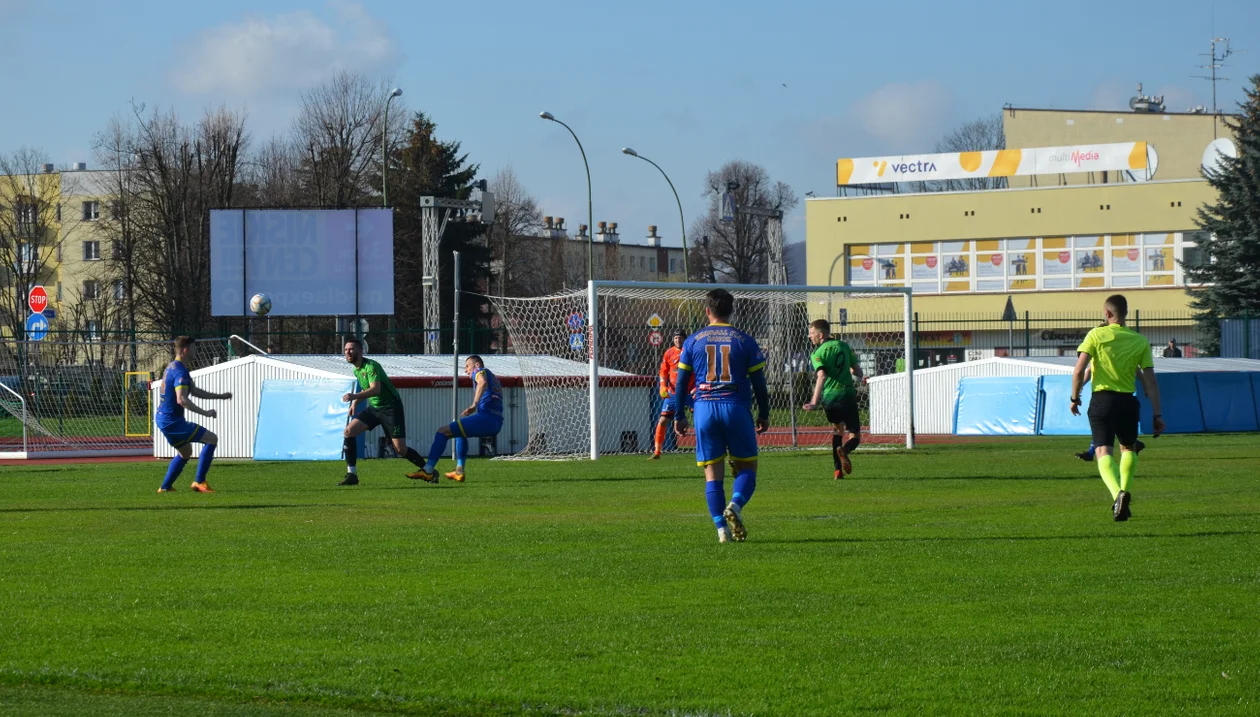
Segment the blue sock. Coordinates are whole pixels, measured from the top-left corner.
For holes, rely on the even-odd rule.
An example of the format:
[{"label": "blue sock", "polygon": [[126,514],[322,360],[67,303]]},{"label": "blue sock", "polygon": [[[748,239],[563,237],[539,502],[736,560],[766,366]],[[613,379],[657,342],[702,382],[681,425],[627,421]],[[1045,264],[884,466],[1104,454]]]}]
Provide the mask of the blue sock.
[{"label": "blue sock", "polygon": [[202,448],[198,462],[195,480],[199,483],[205,483],[206,479],[214,454],[216,448],[216,444],[205,444]]},{"label": "blue sock", "polygon": [[432,471],[444,453],[449,439],[442,432],[438,431],[435,435],[428,457],[426,466],[426,470]]},{"label": "blue sock", "polygon": [[1085,453],[1091,457],[1095,457],[1096,445],[1092,440],[1090,446]]},{"label": "blue sock", "polygon": [[713,522],[717,527],[721,527],[725,525],[723,514],[726,506],[724,483],[721,479],[717,481],[706,481],[706,499]]},{"label": "blue sock", "polygon": [[733,486],[732,501],[736,503],[742,509],[750,500],[756,488],[756,470],[753,468],[740,469],[733,482]]},{"label": "blue sock", "polygon": [[465,466],[468,450],[468,445],[469,441],[465,438],[461,437],[457,437],[455,440],[456,462],[457,466],[461,468]]},{"label": "blue sock", "polygon": [[174,482],[181,473],[188,461],[189,460],[178,454],[172,458],[168,466],[168,470],[161,487],[168,490],[173,486]]}]

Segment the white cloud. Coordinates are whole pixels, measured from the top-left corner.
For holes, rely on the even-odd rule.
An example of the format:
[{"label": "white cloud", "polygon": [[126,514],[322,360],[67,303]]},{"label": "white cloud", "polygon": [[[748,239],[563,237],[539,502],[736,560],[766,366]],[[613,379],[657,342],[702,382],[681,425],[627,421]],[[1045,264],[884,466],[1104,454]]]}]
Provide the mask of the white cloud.
[{"label": "white cloud", "polygon": [[929,149],[947,128],[953,114],[953,97],[951,92],[937,82],[931,80],[914,83],[895,83],[885,85],[855,102],[849,110],[849,115],[861,130],[893,152],[914,152]]},{"label": "white cloud", "polygon": [[327,4],[332,16],[329,21],[307,10],[267,17],[252,16],[238,22],[228,23],[205,30],[181,49],[169,79],[176,88],[186,93],[200,95],[227,95],[243,98],[257,97],[268,93],[297,91],[326,78],[337,70],[346,69],[370,73],[386,70],[398,60],[398,51],[384,23],[372,18],[360,4],[335,1]]}]

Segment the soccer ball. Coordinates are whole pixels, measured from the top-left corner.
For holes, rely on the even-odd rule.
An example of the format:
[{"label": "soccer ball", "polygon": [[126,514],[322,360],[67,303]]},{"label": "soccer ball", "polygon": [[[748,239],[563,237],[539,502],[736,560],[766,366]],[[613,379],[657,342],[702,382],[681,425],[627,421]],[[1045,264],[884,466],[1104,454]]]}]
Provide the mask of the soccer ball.
[{"label": "soccer ball", "polygon": [[259,316],[264,316],[268,314],[272,308],[272,301],[269,296],[263,293],[259,293],[250,298],[249,307],[252,312]]}]

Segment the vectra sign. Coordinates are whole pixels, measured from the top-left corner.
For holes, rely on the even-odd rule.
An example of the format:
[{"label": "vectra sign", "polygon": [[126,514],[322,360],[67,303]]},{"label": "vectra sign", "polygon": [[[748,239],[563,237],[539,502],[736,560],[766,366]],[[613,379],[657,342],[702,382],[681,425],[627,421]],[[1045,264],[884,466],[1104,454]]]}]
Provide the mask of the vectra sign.
[{"label": "vectra sign", "polygon": [[1125,171],[1143,174],[1143,178],[1150,178],[1147,142],[1130,142],[1086,146],[999,150],[923,155],[840,159],[837,163],[837,186],[873,184],[895,181],[931,181],[989,177],[1002,177],[1080,172]]}]

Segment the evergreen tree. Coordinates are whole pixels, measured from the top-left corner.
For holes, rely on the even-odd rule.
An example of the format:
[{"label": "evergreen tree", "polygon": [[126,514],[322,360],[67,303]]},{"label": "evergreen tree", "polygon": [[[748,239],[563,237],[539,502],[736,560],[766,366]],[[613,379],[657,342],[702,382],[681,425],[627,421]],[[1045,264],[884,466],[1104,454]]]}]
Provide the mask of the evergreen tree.
[{"label": "evergreen tree", "polygon": [[1246,315],[1260,316],[1260,75],[1253,75],[1238,118],[1226,121],[1235,134],[1234,141],[1239,150],[1236,158],[1221,156],[1217,170],[1203,172],[1205,177],[1218,194],[1218,201],[1199,208],[1197,224],[1210,235],[1201,242],[1202,259],[1192,263],[1182,262],[1187,284],[1199,284],[1187,289],[1196,318],[1206,339],[1203,348],[1209,353],[1217,353],[1220,340],[1220,319]]},{"label": "evergreen tree", "polygon": [[[404,144],[390,153],[390,199],[395,208],[395,278],[396,316],[399,327],[433,329],[424,325],[422,243],[422,216],[419,199],[426,196],[467,200],[471,195],[479,165],[469,163],[458,141],[441,141],[436,136],[436,124],[421,111],[413,116]],[[466,292],[483,291],[489,275],[489,251],[484,237],[485,226],[464,222],[462,213],[453,210],[440,244],[439,275],[440,290],[441,342],[444,352],[451,348],[453,311],[453,252],[460,251],[462,294],[460,303],[461,327],[488,327],[489,310],[482,300]],[[395,351],[419,352],[423,350],[423,336],[418,331],[396,343]],[[470,343],[468,333],[461,334],[461,352],[485,351],[484,331],[475,331],[479,343]]]}]

